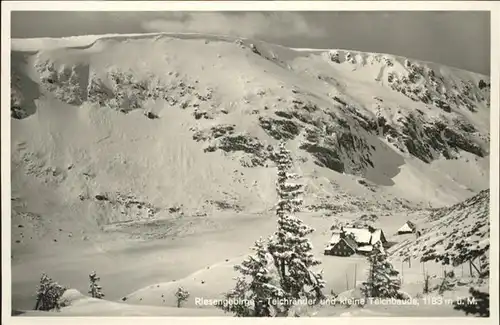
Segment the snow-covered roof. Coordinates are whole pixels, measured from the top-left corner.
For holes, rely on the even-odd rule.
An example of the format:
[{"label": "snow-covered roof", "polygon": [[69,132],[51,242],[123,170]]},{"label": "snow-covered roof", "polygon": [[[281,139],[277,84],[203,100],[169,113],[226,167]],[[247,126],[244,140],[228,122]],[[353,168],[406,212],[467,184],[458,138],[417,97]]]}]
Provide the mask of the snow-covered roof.
[{"label": "snow-covered roof", "polygon": [[328,244],[327,245],[327,249],[333,247],[342,240],[344,240],[346,244],[352,248],[354,250],[356,250],[357,246],[358,246],[356,241],[350,238],[345,238],[347,237],[342,238],[340,233],[333,233],[333,234]]},{"label": "snow-covered roof", "polygon": [[367,245],[359,247],[358,248],[357,250],[359,251],[366,252],[371,252],[373,250],[373,246],[371,245]]},{"label": "snow-covered roof", "polygon": [[398,229],[398,232],[412,232],[414,229],[414,227],[412,223],[406,222],[402,227]]},{"label": "snow-covered roof", "polygon": [[381,241],[382,234],[382,230],[380,229],[376,229],[372,234],[371,240],[371,244],[373,244],[379,241]]},{"label": "snow-covered roof", "polygon": [[348,237],[347,237],[343,238],[343,239],[349,247],[350,247],[354,250],[356,250],[358,246],[356,241]]},{"label": "snow-covered roof", "polygon": [[329,242],[329,244],[335,244],[339,242],[341,237],[339,233],[333,233],[331,238]]},{"label": "snow-covered roof", "polygon": [[368,229],[362,228],[344,228],[345,233],[349,233],[353,234],[355,239],[357,243],[364,243],[369,244],[372,236],[372,234]]},{"label": "snow-covered roof", "polygon": [[[357,251],[364,252],[372,252],[374,247],[372,246],[374,245],[365,245],[357,248]],[[381,246],[380,245],[378,249],[383,253],[384,251],[383,247]]]},{"label": "snow-covered roof", "polygon": [[[381,229],[377,229],[372,232],[367,228],[345,227],[341,229],[334,229],[332,232],[332,238],[329,243],[335,243],[339,241],[341,232],[345,232],[347,234],[352,234],[356,242],[362,244],[373,244],[381,240],[383,233]],[[334,242],[331,241],[334,240]]]}]

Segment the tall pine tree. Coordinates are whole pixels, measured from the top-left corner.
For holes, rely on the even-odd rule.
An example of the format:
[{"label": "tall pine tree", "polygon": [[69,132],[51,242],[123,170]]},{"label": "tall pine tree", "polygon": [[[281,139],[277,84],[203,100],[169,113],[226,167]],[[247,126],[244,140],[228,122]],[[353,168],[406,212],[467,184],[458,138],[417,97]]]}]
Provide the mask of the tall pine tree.
[{"label": "tall pine tree", "polygon": [[244,301],[253,301],[251,305],[242,304],[232,305],[221,302],[220,307],[226,311],[232,312],[237,316],[258,316],[262,317],[277,316],[288,316],[291,309],[298,300],[318,303],[324,296],[321,290],[325,285],[321,274],[311,270],[311,268],[321,263],[313,257],[312,246],[306,236],[314,231],[293,214],[298,212],[302,203],[303,185],[293,182],[300,177],[290,172],[293,165],[292,159],[283,142],[275,154],[278,171],[276,186],[278,200],[276,213],[277,217],[277,231],[266,241],[260,240],[256,242],[254,248],[255,254],[249,257],[239,265],[234,268],[244,276],[238,278],[235,289],[225,295],[225,299],[240,299]]},{"label": "tall pine tree", "polygon": [[101,292],[102,288],[98,283],[100,281],[100,277],[97,276],[95,271],[93,271],[89,276],[90,284],[88,293],[94,298],[102,299],[105,295]]},{"label": "tall pine tree", "polygon": [[385,251],[384,253],[380,241],[374,245],[372,254],[368,258],[370,265],[368,277],[367,281],[363,283],[362,290],[366,297],[377,298],[399,298],[400,296],[399,291],[401,283],[398,277],[399,273],[388,260]]},{"label": "tall pine tree", "polygon": [[294,165],[290,153],[283,142],[279,144],[279,151],[275,154],[278,171],[277,175],[276,188],[278,196],[278,201],[276,213],[278,220],[277,230],[269,240],[268,249],[272,257],[280,279],[280,286],[285,295],[285,302],[282,307],[286,315],[295,301],[302,299],[317,302],[324,296],[321,290],[324,286],[321,273],[313,272],[311,268],[321,263],[312,255],[312,245],[306,236],[315,231],[294,215],[299,211],[302,204],[303,185],[296,182],[299,177],[290,171]]}]

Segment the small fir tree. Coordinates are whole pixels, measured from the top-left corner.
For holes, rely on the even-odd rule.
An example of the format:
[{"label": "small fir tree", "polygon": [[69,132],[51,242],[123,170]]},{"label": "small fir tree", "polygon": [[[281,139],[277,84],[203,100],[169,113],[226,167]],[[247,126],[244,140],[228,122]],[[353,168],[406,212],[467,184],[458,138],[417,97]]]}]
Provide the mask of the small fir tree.
[{"label": "small fir tree", "polygon": [[180,308],[182,303],[188,299],[190,295],[190,294],[188,291],[181,287],[179,287],[175,294],[175,296],[177,300],[177,307]]},{"label": "small fir tree", "polygon": [[41,277],[40,281],[36,295],[37,299],[35,307],[35,310],[40,310],[47,311],[55,309],[58,310],[60,307],[59,300],[63,294],[66,290],[66,288],[53,281],[53,280],[44,273],[43,273]]},{"label": "small fir tree", "polygon": [[363,282],[362,291],[366,297],[381,298],[398,298],[400,295],[398,291],[400,288],[401,283],[398,277],[399,273],[388,260],[387,255],[383,252],[380,242],[376,244],[375,243],[372,254],[368,258],[370,265],[367,282]]},{"label": "small fir tree", "polygon": [[105,295],[101,292],[102,288],[98,283],[100,281],[100,277],[97,276],[95,271],[93,271],[89,276],[90,284],[88,293],[94,298],[102,299]]}]

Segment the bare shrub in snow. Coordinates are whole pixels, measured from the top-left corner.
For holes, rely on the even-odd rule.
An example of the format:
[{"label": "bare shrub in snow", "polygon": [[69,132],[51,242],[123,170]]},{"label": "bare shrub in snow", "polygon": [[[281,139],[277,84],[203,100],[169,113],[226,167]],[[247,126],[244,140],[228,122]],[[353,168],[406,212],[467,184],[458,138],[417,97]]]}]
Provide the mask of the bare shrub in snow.
[{"label": "bare shrub in snow", "polygon": [[177,307],[180,308],[182,303],[188,299],[190,295],[190,294],[188,291],[181,287],[179,287],[175,294],[175,296],[177,300]]},{"label": "bare shrub in snow", "polygon": [[63,294],[66,290],[66,288],[60,285],[49,277],[43,272],[38,288],[36,296],[37,298],[36,304],[34,309],[37,310],[47,311],[56,309],[56,310],[60,308],[59,300]]},{"label": "bare shrub in snow", "polygon": [[454,274],[451,270],[451,272],[446,272],[445,270],[444,275],[442,281],[437,288],[440,295],[441,295],[446,291],[452,290],[454,286]]},{"label": "bare shrub in snow", "polygon": [[101,292],[102,288],[98,283],[100,281],[100,277],[97,276],[95,271],[93,271],[89,276],[90,284],[88,293],[94,298],[102,299],[105,295]]},{"label": "bare shrub in snow", "polygon": [[427,273],[425,273],[424,276],[424,282],[423,293],[426,294],[430,292],[430,275]]}]

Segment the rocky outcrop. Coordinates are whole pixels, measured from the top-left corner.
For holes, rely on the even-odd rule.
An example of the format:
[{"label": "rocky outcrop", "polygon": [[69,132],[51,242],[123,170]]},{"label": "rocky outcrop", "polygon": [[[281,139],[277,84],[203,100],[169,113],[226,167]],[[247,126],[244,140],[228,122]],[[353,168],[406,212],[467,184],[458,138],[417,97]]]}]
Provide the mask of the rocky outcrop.
[{"label": "rocky outcrop", "polygon": [[56,67],[54,63],[48,60],[35,63],[35,68],[40,76],[40,82],[45,91],[51,92],[60,100],[65,103],[72,105],[81,105],[86,99],[86,94],[84,90],[86,85],[81,82],[88,77],[88,67],[76,65]]},{"label": "rocky outcrop", "polygon": [[428,67],[425,68],[418,64],[406,59],[403,64],[406,69],[405,73],[398,73],[394,71],[389,72],[387,76],[387,82],[392,89],[399,92],[415,101],[433,105],[448,113],[452,112],[453,109],[459,110],[465,108],[470,111],[475,112],[475,104],[479,102],[485,102],[489,103],[489,95],[485,93],[487,86],[486,82],[479,82],[478,86],[469,81],[460,80],[459,82],[453,81],[451,85],[445,81],[443,77],[436,74],[435,71]]},{"label": "rocky outcrop", "polygon": [[40,86],[32,80],[25,72],[25,68],[27,63],[27,57],[21,53],[13,52],[11,56],[11,90],[10,95],[11,117],[15,119],[24,119],[34,114],[37,109],[34,101],[40,97]]},{"label": "rocky outcrop", "polygon": [[402,130],[403,140],[409,153],[425,162],[430,163],[441,155],[448,159],[453,159],[458,154],[458,150],[469,152],[481,157],[487,154],[486,150],[481,147],[470,133],[457,130],[452,126],[439,121],[433,122],[428,122],[413,114],[411,114],[402,122],[403,126]]},{"label": "rocky outcrop", "polygon": [[268,134],[272,137],[278,140],[289,140],[293,139],[300,133],[301,127],[296,123],[290,120],[276,119],[271,118],[267,117],[259,117],[259,121],[260,125],[266,132]]},{"label": "rocky outcrop", "polygon": [[103,208],[116,212],[116,215],[105,216],[97,220],[100,225],[110,224],[118,221],[121,222],[129,220],[142,220],[153,219],[161,209],[150,203],[145,200],[141,200],[132,194],[126,194],[118,192],[114,193],[99,193],[94,196],[94,199],[96,203],[103,206]]},{"label": "rocky outcrop", "polygon": [[310,143],[305,143],[301,144],[300,148],[308,152],[315,157],[315,163],[320,166],[325,167],[340,173],[344,173],[345,169],[344,165],[339,155],[336,150],[329,146],[324,144]]},{"label": "rocky outcrop", "polygon": [[208,200],[205,202],[214,206],[219,210],[223,211],[228,210],[232,210],[237,212],[241,212],[243,210],[241,206],[235,203],[231,203],[226,201],[220,200]]},{"label": "rocky outcrop", "polygon": [[221,150],[227,153],[240,153],[244,155],[240,160],[241,165],[244,167],[250,167],[265,166],[267,160],[272,158],[272,153],[271,155],[272,148],[265,147],[258,138],[249,135],[245,133],[234,134],[231,131],[231,134],[226,135],[215,138],[204,150],[206,152],[213,152],[219,150]]},{"label": "rocky outcrop", "polygon": [[206,130],[196,130],[193,135],[193,140],[197,141],[198,142],[203,141],[207,141],[219,138],[223,136],[230,135],[234,134],[235,126],[234,124],[219,124],[219,125],[211,127],[210,129]]}]

